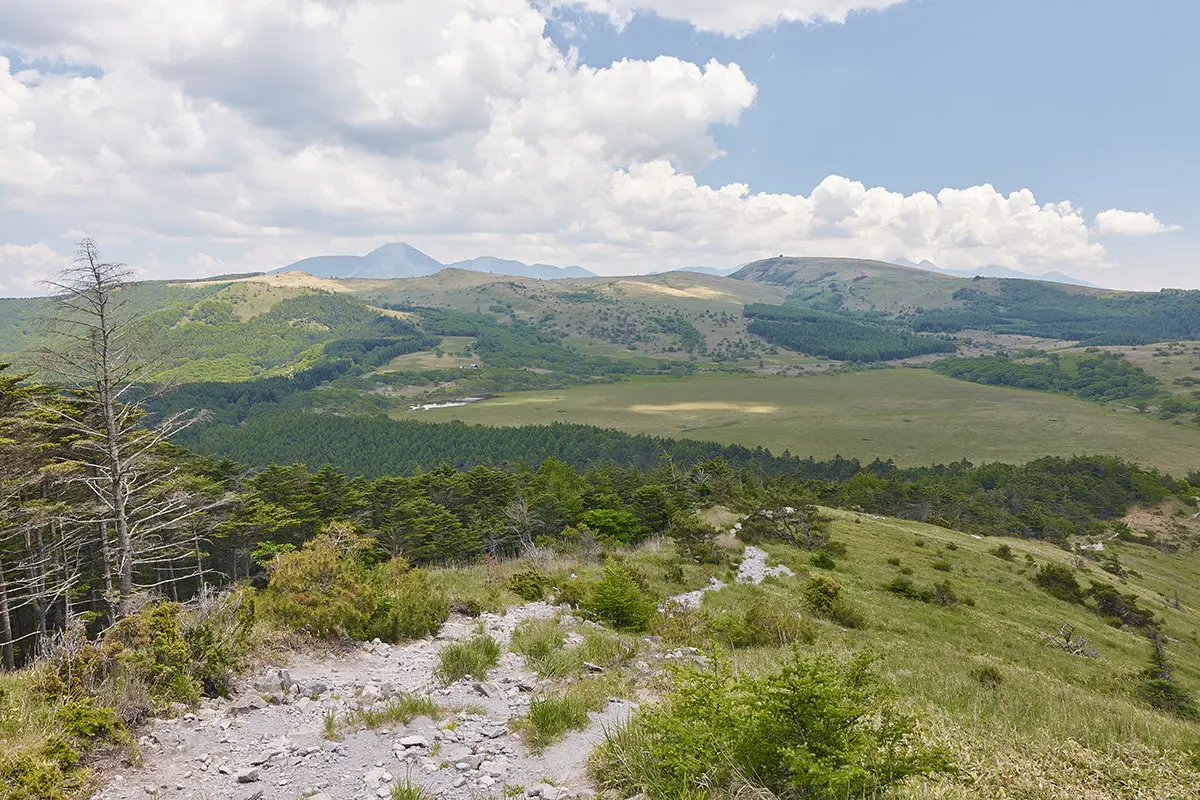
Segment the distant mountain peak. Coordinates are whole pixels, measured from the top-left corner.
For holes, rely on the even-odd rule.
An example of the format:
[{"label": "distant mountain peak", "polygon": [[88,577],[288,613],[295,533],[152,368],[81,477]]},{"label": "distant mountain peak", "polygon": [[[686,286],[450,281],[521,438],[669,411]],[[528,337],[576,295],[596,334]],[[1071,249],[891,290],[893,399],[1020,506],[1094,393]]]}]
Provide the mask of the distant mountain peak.
[{"label": "distant mountain peak", "polygon": [[968,270],[955,270],[941,267],[927,260],[917,263],[902,258],[894,260],[896,264],[957,277],[972,278],[978,276],[985,277],[1043,281],[1094,288],[1104,288],[1094,284],[1081,280],[1060,271],[1052,271],[1041,274],[1032,274],[1000,266],[990,265]]},{"label": "distant mountain peak", "polygon": [[485,256],[446,265],[405,242],[395,242],[382,245],[364,256],[346,255],[328,255],[306,258],[276,270],[276,273],[298,271],[325,278],[392,279],[423,277],[435,274],[449,267],[476,272],[542,279],[580,278],[593,277],[592,273],[578,266],[561,267],[545,264],[528,265],[518,261]]}]

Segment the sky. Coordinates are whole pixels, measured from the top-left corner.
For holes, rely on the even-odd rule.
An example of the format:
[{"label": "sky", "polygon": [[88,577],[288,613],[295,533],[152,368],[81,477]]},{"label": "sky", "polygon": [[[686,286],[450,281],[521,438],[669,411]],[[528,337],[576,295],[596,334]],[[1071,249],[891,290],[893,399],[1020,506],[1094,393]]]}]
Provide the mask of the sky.
[{"label": "sky", "polygon": [[742,0],[8,0],[0,0],[0,296],[37,293],[41,281],[69,263],[80,237],[94,237],[106,258],[127,262],[147,279],[267,270],[319,253],[364,253],[384,243],[403,240],[446,262],[486,255],[630,274],[693,266],[727,267],[775,254],[926,260],[951,269],[1003,266],[1036,275],[1054,269],[1115,289],[1200,288],[1200,105],[1195,103],[1200,57],[1190,38],[1200,25],[1200,3],[1187,0]]}]

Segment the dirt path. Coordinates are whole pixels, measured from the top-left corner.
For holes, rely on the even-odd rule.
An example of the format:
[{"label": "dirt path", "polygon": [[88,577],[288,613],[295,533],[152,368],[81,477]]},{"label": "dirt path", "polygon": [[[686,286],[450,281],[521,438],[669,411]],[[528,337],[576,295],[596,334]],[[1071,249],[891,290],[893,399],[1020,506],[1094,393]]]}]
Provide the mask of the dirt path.
[{"label": "dirt path", "polygon": [[[480,625],[506,647],[513,630],[524,619],[554,617],[560,610],[544,603],[531,603],[476,620],[453,616],[437,637],[395,646],[368,643],[343,656],[300,657],[286,669],[259,674],[233,701],[205,701],[196,712],[176,719],[153,721],[140,738],[144,765],[114,775],[93,800],[143,800],[147,798],[190,800],[292,800],[309,795],[317,800],[388,798],[392,784],[406,780],[424,787],[435,798],[505,797],[505,787],[523,787],[527,796],[558,800],[593,797],[586,773],[586,760],[607,729],[623,723],[636,704],[613,698],[604,711],[592,714],[590,726],[535,756],[507,726],[512,717],[524,714],[539,684],[536,674],[526,670],[523,656],[507,652],[483,684],[465,680],[444,688],[432,677],[438,654],[449,642],[469,639]],[[406,726],[348,730],[340,742],[324,738],[325,716],[332,711],[340,721],[353,709],[379,704],[399,693],[428,694],[441,706],[471,709],[437,721],[419,717]],[[747,546],[737,580],[754,583],[787,567],[767,569],[765,552]],[[703,593],[724,585],[718,584],[679,596],[676,600],[698,606]]]}]

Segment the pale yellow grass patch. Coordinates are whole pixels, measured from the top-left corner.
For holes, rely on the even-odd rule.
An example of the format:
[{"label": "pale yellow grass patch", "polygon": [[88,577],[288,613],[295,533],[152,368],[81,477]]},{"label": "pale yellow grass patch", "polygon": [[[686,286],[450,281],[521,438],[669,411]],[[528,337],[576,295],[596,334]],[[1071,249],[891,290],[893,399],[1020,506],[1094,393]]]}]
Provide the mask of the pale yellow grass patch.
[{"label": "pale yellow grass patch", "polygon": [[413,313],[371,306],[367,306],[368,309],[381,315],[407,321],[416,318]]},{"label": "pale yellow grass patch", "polygon": [[769,404],[709,401],[703,402],[686,402],[663,404],[638,404],[629,406],[628,410],[637,413],[657,414],[683,412],[728,411],[755,414],[774,414],[780,410],[778,406]]},{"label": "pale yellow grass patch", "polygon": [[615,283],[619,287],[625,289],[669,296],[699,299],[733,299],[732,294],[708,287],[697,286],[686,289],[639,281],[622,280]]},{"label": "pale yellow grass patch", "polygon": [[339,293],[348,293],[352,290],[339,281],[317,277],[301,272],[282,273],[229,280],[193,282],[186,285],[190,287],[201,287],[211,285],[220,285],[230,283],[259,283],[280,288],[304,288],[317,289]]}]

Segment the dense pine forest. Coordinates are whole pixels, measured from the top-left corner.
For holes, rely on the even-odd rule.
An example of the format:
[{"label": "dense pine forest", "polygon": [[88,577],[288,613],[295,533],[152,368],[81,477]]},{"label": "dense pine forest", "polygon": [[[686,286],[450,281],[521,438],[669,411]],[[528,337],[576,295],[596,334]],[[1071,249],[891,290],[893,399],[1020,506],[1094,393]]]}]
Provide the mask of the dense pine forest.
[{"label": "dense pine forest", "polygon": [[1200,291],[1166,290],[1153,294],[1115,294],[1104,296],[1031,281],[1004,279],[996,282],[998,291],[987,291],[971,286],[958,289],[952,296],[962,307],[919,309],[909,320],[914,330],[929,332],[954,332],[970,329],[1079,341],[1083,345],[1137,345],[1176,339],[1200,338]]},{"label": "dense pine forest", "polygon": [[777,345],[799,352],[853,362],[871,362],[886,361],[936,353],[953,353],[957,349],[952,342],[932,336],[917,335],[898,328],[858,322],[846,316],[800,307],[751,304],[745,307],[745,316],[752,320],[748,326],[749,332]]}]

